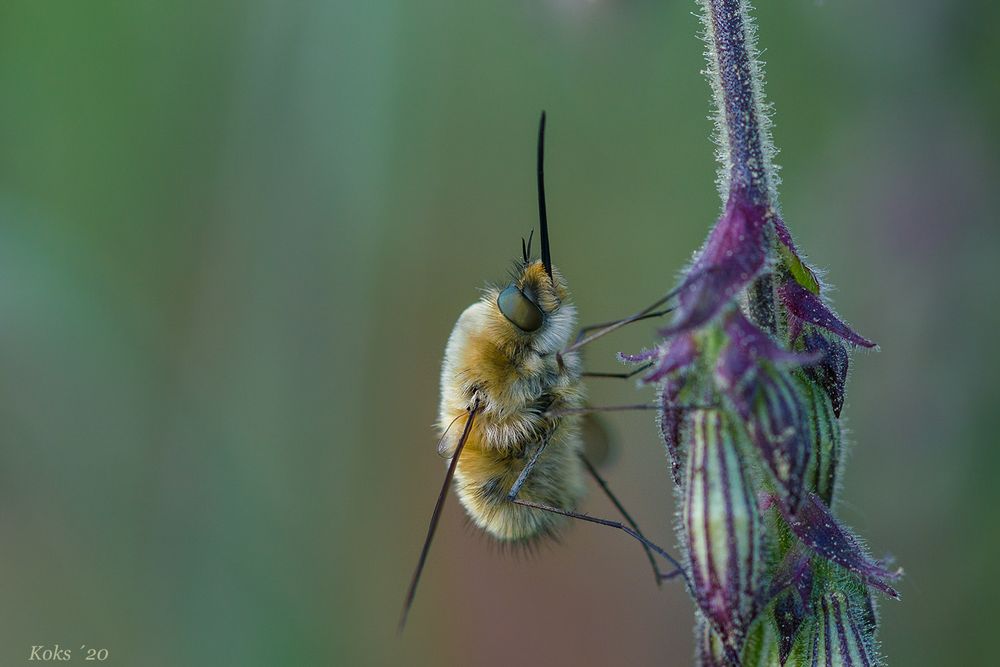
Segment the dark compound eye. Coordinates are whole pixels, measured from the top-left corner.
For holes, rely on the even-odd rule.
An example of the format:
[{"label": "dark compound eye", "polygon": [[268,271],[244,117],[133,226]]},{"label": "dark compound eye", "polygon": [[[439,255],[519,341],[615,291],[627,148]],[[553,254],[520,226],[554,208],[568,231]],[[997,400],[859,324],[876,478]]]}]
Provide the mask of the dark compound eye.
[{"label": "dark compound eye", "polygon": [[516,326],[526,332],[533,332],[540,328],[543,322],[543,315],[539,307],[524,295],[515,285],[512,284],[501,292],[497,299],[497,305],[503,315]]}]

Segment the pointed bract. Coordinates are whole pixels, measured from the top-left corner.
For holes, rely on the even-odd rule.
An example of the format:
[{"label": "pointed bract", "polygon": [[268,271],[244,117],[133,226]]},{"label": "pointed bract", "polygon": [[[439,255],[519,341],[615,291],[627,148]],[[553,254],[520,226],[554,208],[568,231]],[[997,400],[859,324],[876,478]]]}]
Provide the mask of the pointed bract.
[{"label": "pointed bract", "polygon": [[668,336],[698,327],[709,321],[738,295],[765,268],[767,253],[767,211],[765,207],[752,205],[735,192],[729,199],[724,212],[710,234],[698,258],[687,274],[679,291],[680,306],[674,322],[661,332]]},{"label": "pointed bract", "polygon": [[617,354],[619,361],[625,363],[641,363],[656,359],[663,355],[667,344],[664,344],[652,347],[635,354],[631,354],[620,352]]},{"label": "pointed bract", "polygon": [[782,285],[777,290],[780,300],[788,308],[790,320],[793,316],[807,323],[826,329],[852,344],[868,348],[874,348],[876,344],[856,333],[833,312],[821,299],[818,295],[812,293],[793,280],[789,280]]},{"label": "pointed bract", "polygon": [[680,382],[674,379],[664,381],[660,394],[660,412],[658,422],[661,436],[668,454],[672,478],[675,484],[679,486],[683,483],[682,473],[683,463],[683,456],[682,441],[684,424],[687,417],[687,411],[681,406],[677,405],[677,398],[680,387]]},{"label": "pointed bract", "polygon": [[694,336],[689,333],[683,333],[671,339],[667,345],[666,350],[661,356],[651,372],[642,379],[644,383],[656,383],[665,377],[689,366],[695,361],[698,351]]},{"label": "pointed bract", "polygon": [[801,259],[792,239],[789,231],[780,217],[773,217],[778,242],[777,249],[784,265],[795,280],[802,286],[811,292],[818,295],[820,291],[820,283],[814,271]]},{"label": "pointed bract", "polygon": [[869,585],[896,599],[900,597],[898,592],[887,582],[900,578],[902,570],[890,570],[867,555],[857,539],[836,520],[820,498],[814,493],[810,493],[793,516],[781,502],[776,503],[792,531],[805,545],[824,558],[857,574]]},{"label": "pointed bract", "polygon": [[780,368],[786,368],[814,364],[822,358],[822,351],[792,352],[781,347],[767,334],[751,322],[737,309],[733,309],[726,315],[723,328],[728,341],[719,357],[715,370],[717,383],[722,391],[736,390],[739,386],[751,384],[754,379],[753,375],[762,366],[762,362],[768,362]]}]

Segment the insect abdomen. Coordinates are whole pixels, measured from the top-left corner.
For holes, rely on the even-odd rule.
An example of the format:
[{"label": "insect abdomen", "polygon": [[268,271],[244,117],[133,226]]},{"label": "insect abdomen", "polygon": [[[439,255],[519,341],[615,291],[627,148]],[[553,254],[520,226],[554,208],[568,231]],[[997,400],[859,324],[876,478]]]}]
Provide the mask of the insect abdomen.
[{"label": "insect abdomen", "polygon": [[[510,490],[534,451],[534,447],[527,447],[523,456],[499,455],[494,451],[477,447],[470,447],[468,442],[456,470],[456,489],[461,502],[476,525],[500,540],[509,541],[523,541],[551,534],[563,523],[564,517],[556,514],[517,505],[507,500]],[[579,455],[581,445],[574,422],[563,420],[520,491],[518,498],[562,509],[575,509],[584,491],[583,470]]]},{"label": "insect abdomen", "polygon": [[[512,357],[507,346],[496,341],[496,314],[489,301],[481,301],[464,311],[449,338],[442,373],[442,392],[439,424],[443,431],[455,419],[461,420],[475,401],[481,406],[455,471],[455,487],[461,502],[476,525],[503,541],[523,541],[552,533],[565,519],[558,514],[516,505],[508,499],[508,493],[547,433],[553,434],[519,493],[517,498],[561,509],[574,510],[585,490],[576,417],[546,415],[551,410],[580,407],[584,401],[576,354],[565,357],[562,369],[557,365],[554,354],[541,355],[531,350],[522,350]],[[447,457],[453,452],[461,429],[456,427],[445,439],[440,451]],[[554,343],[560,350],[573,325],[569,317]]]}]

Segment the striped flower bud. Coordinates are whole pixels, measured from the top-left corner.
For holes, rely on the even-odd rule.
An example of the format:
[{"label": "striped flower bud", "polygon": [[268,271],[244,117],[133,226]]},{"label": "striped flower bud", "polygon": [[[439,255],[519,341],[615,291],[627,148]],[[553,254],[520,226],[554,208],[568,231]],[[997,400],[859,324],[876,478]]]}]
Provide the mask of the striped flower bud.
[{"label": "striped flower bud", "polygon": [[[644,381],[658,385],[658,425],[668,453],[676,495],[683,507],[676,529],[687,556],[685,579],[696,605],[697,663],[703,667],[780,667],[795,665],[869,667],[876,628],[870,594],[876,589],[898,598],[891,583],[902,574],[870,556],[860,541],[834,518],[831,508],[844,446],[838,421],[844,402],[850,348],[877,346],[850,327],[829,305],[820,275],[804,261],[779,213],[766,118],[761,116],[761,87],[748,1],[701,0],[710,64],[708,72],[716,94],[724,210],[677,286],[656,305],[670,303],[673,316],[658,345],[637,355],[621,355],[622,361],[647,364]],[[630,320],[654,314],[649,307]]]},{"label": "striped flower bud", "polygon": [[831,505],[836,486],[838,470],[842,447],[840,426],[830,397],[823,389],[807,381],[799,379],[798,384],[805,401],[808,425],[812,447],[812,454],[805,478],[805,486],[807,491],[815,492],[827,506]]},{"label": "striped flower bud", "polygon": [[779,636],[776,628],[769,618],[761,616],[756,620],[749,630],[747,640],[741,658],[741,667],[779,667],[781,664],[779,655],[780,651]]},{"label": "striped flower bud", "polygon": [[869,638],[870,634],[863,630],[863,611],[858,604],[852,604],[843,592],[837,591],[825,594],[817,605],[810,650],[811,660],[810,664],[816,667],[870,667],[878,662]]},{"label": "striped flower bud", "polygon": [[727,316],[724,327],[728,342],[719,357],[715,370],[716,384],[728,397],[745,424],[751,438],[782,492],[782,501],[794,511],[802,498],[805,475],[812,449],[809,439],[804,401],[799,387],[785,367],[817,361],[817,355],[792,353],[779,347],[763,332],[747,320],[737,309]]},{"label": "striped flower bud", "polygon": [[695,635],[696,664],[700,667],[728,667],[730,663],[726,656],[726,649],[720,637],[712,628],[710,623],[699,613],[696,618]]},{"label": "striped flower bud", "polygon": [[777,634],[773,625],[764,619],[755,622],[750,629],[742,652],[736,660],[728,651],[722,639],[702,614],[697,612],[695,630],[695,664],[699,667],[775,667],[779,665]]},{"label": "striped flower bud", "polygon": [[740,653],[748,626],[753,619],[760,599],[762,556],[761,552],[762,528],[755,495],[744,474],[737,440],[739,432],[723,411],[715,409],[692,410],[690,446],[687,461],[683,522],[693,592],[697,603],[712,629],[717,632],[731,661]]}]

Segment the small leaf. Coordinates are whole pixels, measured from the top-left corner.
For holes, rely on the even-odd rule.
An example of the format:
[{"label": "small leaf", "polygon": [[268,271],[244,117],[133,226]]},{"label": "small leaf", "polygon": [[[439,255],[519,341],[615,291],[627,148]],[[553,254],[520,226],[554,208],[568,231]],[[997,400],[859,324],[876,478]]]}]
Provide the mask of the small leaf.
[{"label": "small leaf", "polygon": [[779,254],[784,264],[797,283],[815,295],[819,295],[820,291],[820,286],[818,281],[810,269],[805,265],[792,248],[779,240],[778,247]]}]

